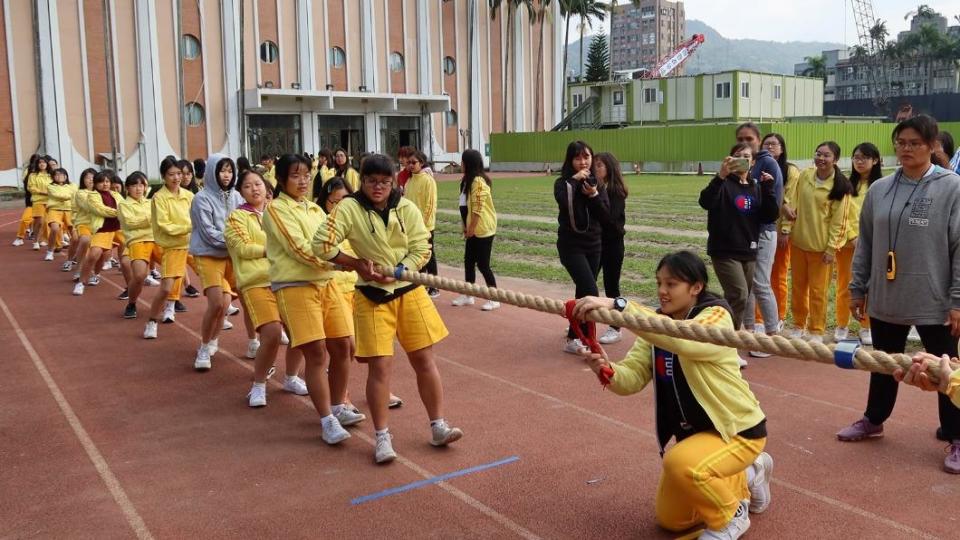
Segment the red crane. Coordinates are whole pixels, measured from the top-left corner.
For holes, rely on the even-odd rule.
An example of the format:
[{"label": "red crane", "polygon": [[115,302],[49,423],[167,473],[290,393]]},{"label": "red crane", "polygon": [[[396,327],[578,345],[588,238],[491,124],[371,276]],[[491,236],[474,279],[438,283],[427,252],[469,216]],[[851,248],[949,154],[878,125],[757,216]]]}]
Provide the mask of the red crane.
[{"label": "red crane", "polygon": [[671,53],[664,57],[651,69],[643,72],[639,79],[651,79],[662,78],[667,76],[681,66],[705,41],[705,36],[702,34],[695,34],[688,40],[678,45]]}]

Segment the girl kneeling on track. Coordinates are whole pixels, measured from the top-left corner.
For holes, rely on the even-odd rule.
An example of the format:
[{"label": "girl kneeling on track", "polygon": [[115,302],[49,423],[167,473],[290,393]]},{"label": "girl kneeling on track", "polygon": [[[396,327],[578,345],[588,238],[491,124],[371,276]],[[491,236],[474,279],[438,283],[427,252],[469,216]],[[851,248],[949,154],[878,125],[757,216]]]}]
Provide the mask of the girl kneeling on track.
[{"label": "girl kneeling on track", "polygon": [[151,223],[151,201],[145,196],[150,185],[144,172],[136,171],[126,177],[125,184],[128,197],[119,203],[118,214],[121,227],[126,243],[126,248],[122,256],[122,265],[130,267],[130,280],[128,284],[128,302],[123,314],[124,318],[133,319],[137,317],[137,302],[143,288],[151,263],[160,263],[162,259],[162,251],[155,243]]},{"label": "girl kneeling on track", "polygon": [[[280,346],[282,331],[282,323],[276,298],[270,286],[269,273],[269,263],[266,253],[266,236],[262,223],[264,210],[268,202],[269,188],[261,175],[253,170],[248,169],[240,173],[239,190],[245,202],[229,214],[224,232],[225,241],[232,261],[238,289],[242,297],[245,310],[260,337],[255,356],[253,385],[248,395],[249,407],[266,407],[266,381]],[[283,384],[283,390],[301,395],[308,395],[306,383],[298,376],[302,363],[302,356],[297,349],[288,348],[286,359],[286,377]]]},{"label": "girl kneeling on track", "polygon": [[302,155],[286,154],[276,164],[276,187],[274,200],[269,204],[263,218],[271,288],[275,295],[281,318],[289,333],[290,347],[300,349],[306,361],[305,380],[314,407],[321,416],[322,438],[327,444],[336,445],[351,436],[343,427],[358,423],[366,418],[344,405],[350,365],[349,341],[354,332],[352,316],[335,282],[333,265],[313,254],[310,243],[320,224],[326,220],[326,213],[309,199],[311,161]]},{"label": "girl kneeling on track", "polygon": [[[313,239],[313,252],[324,259],[356,270],[359,275],[353,309],[357,341],[356,357],[369,366],[366,393],[376,431],[375,461],[382,463],[396,459],[387,425],[394,339],[398,339],[416,373],[418,387],[429,417],[432,433],[431,445],[444,446],[461,438],[462,430],[447,425],[443,417],[443,392],[441,378],[435,362],[432,346],[449,334],[425,288],[380,274],[375,265],[390,269],[420,269],[430,257],[429,233],[416,206],[393,188],[393,164],[387,156],[372,154],[361,165],[361,190],[343,199],[320,226]],[[358,258],[347,255],[339,246],[347,239]]]},{"label": "girl kneeling on track", "polygon": [[[737,349],[646,332],[634,332],[639,336],[623,361],[610,363],[605,353],[586,353],[587,361],[593,372],[612,369],[608,387],[617,395],[635,394],[652,381],[655,388],[657,434],[663,458],[663,469],[656,499],[656,520],[660,526],[671,531],[682,531],[702,523],[707,525],[701,539],[737,539],[751,526],[748,512],[763,513],[770,503],[769,484],[773,466],[772,458],[762,451],[766,442],[766,420],[758,402],[740,373]],[[682,251],[668,255],[661,260],[656,271],[660,309],[656,311],[622,298],[584,297],[577,301],[574,315],[580,320],[596,308],[614,309],[642,317],[666,316],[678,320],[692,320],[699,325],[733,329],[732,315],[727,302],[705,289],[708,279],[706,266],[700,258],[690,252]],[[669,440],[675,436],[677,443],[665,450]]]},{"label": "girl kneeling on track", "polygon": [[94,185],[96,192],[88,196],[86,200],[91,217],[90,229],[93,233],[88,253],[81,263],[79,281],[74,285],[73,294],[79,296],[84,294],[85,285],[97,286],[100,281],[99,273],[102,255],[109,252],[113,247],[113,243],[120,226],[117,216],[118,203],[120,199],[110,188],[112,180],[116,177],[116,173],[111,170],[104,170],[96,174],[94,178]]}]

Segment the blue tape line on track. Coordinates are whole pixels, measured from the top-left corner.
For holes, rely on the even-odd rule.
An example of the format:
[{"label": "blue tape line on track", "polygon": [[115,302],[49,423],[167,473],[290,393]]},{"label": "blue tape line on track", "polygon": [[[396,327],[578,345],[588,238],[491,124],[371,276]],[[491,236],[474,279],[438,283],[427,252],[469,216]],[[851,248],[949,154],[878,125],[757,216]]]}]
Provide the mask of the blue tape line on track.
[{"label": "blue tape line on track", "polygon": [[351,500],[351,505],[357,505],[404,492],[441,482],[449,479],[474,473],[497,467],[518,461],[520,456],[511,456],[511,457],[493,462],[459,470],[419,481],[388,489],[375,493],[355,498]]}]

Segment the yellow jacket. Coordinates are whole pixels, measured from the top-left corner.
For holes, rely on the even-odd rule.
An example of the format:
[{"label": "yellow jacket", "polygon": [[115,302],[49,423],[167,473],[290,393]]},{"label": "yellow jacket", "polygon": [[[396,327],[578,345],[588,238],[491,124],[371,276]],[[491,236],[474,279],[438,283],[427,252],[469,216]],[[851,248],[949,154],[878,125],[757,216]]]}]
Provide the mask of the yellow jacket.
[{"label": "yellow jacket", "polygon": [[435,227],[435,223],[437,200],[437,187],[436,182],[430,174],[422,172],[411,175],[404,188],[404,196],[414,203],[414,204],[420,211],[425,225],[428,232],[434,231]]},{"label": "yellow jacket", "polygon": [[152,199],[151,223],[154,240],[158,246],[164,249],[188,249],[192,225],[190,210],[194,194],[186,189],[180,188],[177,194],[172,193],[165,185],[155,193]]},{"label": "yellow jacket", "polygon": [[[786,187],[784,191],[783,205],[793,207],[793,202],[796,197],[796,189],[800,174],[799,168],[792,164],[788,164],[787,171],[787,178],[784,179]],[[790,220],[786,219],[782,212],[776,223],[778,233],[782,232],[784,223],[789,224]]]},{"label": "yellow jacket", "polygon": [[480,216],[474,231],[475,236],[479,238],[484,238],[492,236],[496,234],[497,224],[497,217],[496,210],[493,203],[492,194],[490,187],[482,177],[475,177],[472,183],[471,192],[467,200],[467,226],[469,226],[475,216]]},{"label": "yellow jacket", "polygon": [[[344,179],[347,185],[349,185],[353,192],[359,191],[360,187],[360,179],[358,171],[352,167],[348,167],[344,175]],[[335,171],[332,170],[331,178],[335,175]]]},{"label": "yellow jacket", "polygon": [[228,215],[224,232],[224,236],[233,267],[238,289],[242,291],[253,288],[270,286],[269,272],[270,264],[267,258],[266,237],[262,222],[262,215],[252,208],[245,206],[233,211]]},{"label": "yellow jacket", "polygon": [[840,201],[829,200],[828,196],[833,186],[835,175],[831,174],[819,187],[816,182],[816,169],[812,167],[801,172],[797,185],[793,207],[797,210],[797,220],[792,223],[784,223],[780,231],[791,235],[791,242],[800,249],[811,252],[819,252],[836,251],[845,245],[847,241],[849,222],[848,217],[851,196],[847,195]]},{"label": "yellow jacket", "polygon": [[[412,270],[420,270],[430,258],[429,233],[424,225],[421,214],[413,204],[394,190],[383,215],[377,211],[361,193],[346,197],[341,201],[317,230],[312,243],[312,252],[326,260],[332,260],[340,253],[343,241],[349,240],[350,246],[356,253],[356,257],[367,260],[388,269],[401,265]],[[370,286],[379,288],[390,293],[410,283],[398,281],[390,283],[367,282],[360,277],[356,286]]]},{"label": "yellow jacket", "polygon": [[73,206],[73,200],[79,188],[74,184],[60,184],[50,183],[47,188],[48,192],[48,209],[67,211],[71,211]]},{"label": "yellow jacket", "polygon": [[88,197],[97,192],[85,189],[78,189],[74,196],[73,205],[72,205],[75,213],[74,218],[74,226],[83,225],[90,226],[92,222],[93,217],[89,208]]},{"label": "yellow jacket", "polygon": [[[339,270],[335,272],[334,279],[342,292],[347,293],[354,291],[359,277],[355,271],[349,271]],[[355,252],[352,248],[349,242],[345,240],[340,246],[340,250],[350,256],[356,258],[357,256]]]},{"label": "yellow jacket", "polygon": [[[100,192],[93,190],[86,200],[86,207],[90,216],[90,229],[92,233],[97,233],[103,225],[106,218],[115,218],[119,215],[117,209],[112,208],[104,204]],[[112,191],[107,191],[117,204],[118,209],[122,199],[118,194]]]},{"label": "yellow jacket", "polygon": [[118,203],[118,216],[127,246],[137,243],[154,241],[154,236],[152,228],[152,202],[144,196],[139,200],[129,197]]},{"label": "yellow jacket", "polygon": [[321,177],[322,183],[326,183],[328,181],[332,178],[335,177],[336,173],[334,169],[325,165],[318,168],[318,173]]},{"label": "yellow jacket", "polygon": [[263,174],[264,179],[267,181],[271,188],[275,188],[276,186],[275,170],[275,166],[273,166]]},{"label": "yellow jacket", "polygon": [[269,277],[271,283],[308,282],[317,282],[324,284],[334,277],[334,265],[315,255],[311,248],[311,240],[320,225],[326,218],[325,212],[317,205],[309,200],[297,201],[285,193],[282,193],[267,206],[263,219],[263,225],[266,235],[266,251],[269,262]]},{"label": "yellow jacket", "polygon": [[[683,372],[693,395],[705,411],[723,439],[728,442],[735,435],[760,423],[765,418],[758,402],[740,372],[738,352],[733,348],[646,332],[637,332],[638,338],[624,359],[612,365],[614,372],[609,389],[619,395],[627,395],[639,392],[652,380],[654,371],[654,347],[672,352],[681,359]],[[704,326],[733,329],[732,316],[723,306],[705,307],[693,320]],[[630,301],[625,312],[639,316],[652,317],[663,316],[644,306]]]},{"label": "yellow jacket", "polygon": [[37,172],[28,174],[27,183],[27,189],[31,194],[32,203],[46,203],[48,200],[48,187],[52,182],[51,176],[45,172]]},{"label": "yellow jacket", "polygon": [[869,187],[868,180],[864,179],[860,183],[858,187],[858,192],[857,196],[851,196],[850,201],[848,219],[849,222],[847,240],[848,242],[859,237],[859,229],[861,210]]}]

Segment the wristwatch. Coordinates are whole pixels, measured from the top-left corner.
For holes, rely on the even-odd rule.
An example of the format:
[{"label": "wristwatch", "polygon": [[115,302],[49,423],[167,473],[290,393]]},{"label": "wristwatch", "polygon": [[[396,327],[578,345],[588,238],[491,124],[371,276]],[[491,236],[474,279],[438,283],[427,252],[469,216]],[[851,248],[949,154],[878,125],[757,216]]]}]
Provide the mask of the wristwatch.
[{"label": "wristwatch", "polygon": [[616,297],[614,300],[614,309],[620,312],[623,312],[627,306],[627,302],[626,298],[622,297]]}]

